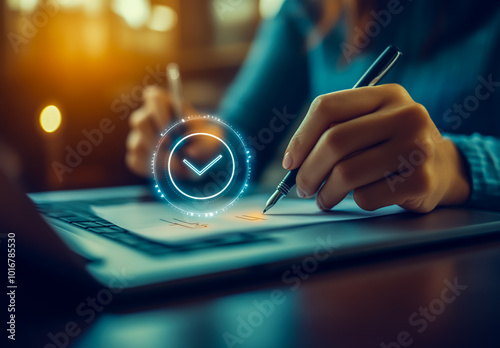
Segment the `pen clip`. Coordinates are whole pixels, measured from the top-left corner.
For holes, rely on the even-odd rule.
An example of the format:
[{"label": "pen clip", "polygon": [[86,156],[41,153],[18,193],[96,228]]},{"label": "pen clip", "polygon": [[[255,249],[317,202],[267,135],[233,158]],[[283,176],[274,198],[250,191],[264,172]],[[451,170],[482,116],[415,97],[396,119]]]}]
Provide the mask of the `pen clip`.
[{"label": "pen clip", "polygon": [[384,51],[375,61],[356,84],[355,84],[353,88],[357,88],[369,86],[373,86],[379,82],[382,78],[392,67],[398,59],[403,53],[395,46],[390,44]]},{"label": "pen clip", "polygon": [[375,77],[368,85],[369,86],[373,86],[377,84],[385,75],[392,67],[396,62],[398,59],[402,54],[403,53],[399,51],[398,50],[396,54],[393,58],[387,65],[380,73],[380,74]]}]

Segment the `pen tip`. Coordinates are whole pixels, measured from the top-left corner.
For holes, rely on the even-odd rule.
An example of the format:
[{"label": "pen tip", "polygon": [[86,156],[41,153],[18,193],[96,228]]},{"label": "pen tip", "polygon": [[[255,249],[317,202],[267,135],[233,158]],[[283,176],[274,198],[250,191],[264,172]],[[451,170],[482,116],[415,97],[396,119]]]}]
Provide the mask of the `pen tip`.
[{"label": "pen tip", "polygon": [[264,215],[267,211],[267,209],[264,209],[263,212]]}]

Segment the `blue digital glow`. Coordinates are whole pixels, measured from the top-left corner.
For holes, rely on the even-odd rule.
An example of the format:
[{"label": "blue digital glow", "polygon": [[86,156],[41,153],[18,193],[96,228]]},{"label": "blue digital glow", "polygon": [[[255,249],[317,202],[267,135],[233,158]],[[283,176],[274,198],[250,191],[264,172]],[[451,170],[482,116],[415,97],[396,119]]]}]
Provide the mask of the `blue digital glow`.
[{"label": "blue digital glow", "polygon": [[183,159],[183,163],[184,163],[191,169],[199,176],[203,175],[203,173],[204,173],[209,169],[223,157],[222,155],[219,155],[211,162],[204,168],[200,171],[186,159]]},{"label": "blue digital glow", "polygon": [[[168,161],[168,168],[167,166],[169,176],[172,183],[177,190],[184,195],[189,198],[200,200],[205,200],[210,199],[216,197],[226,190],[226,189],[231,183],[233,179],[235,170],[235,164],[234,157],[228,145],[223,140],[216,136],[211,134],[205,133],[195,133],[184,137],[178,142],[176,144],[170,153]],[[231,156],[232,162],[232,171],[231,176],[228,182],[224,188],[217,193],[213,195],[202,197],[197,197],[187,194],[178,187],[174,180],[172,176],[171,169],[171,163],[172,157],[175,151],[179,145],[187,139],[196,136],[200,136],[200,135],[204,136],[208,136],[216,139],[225,145]],[[216,161],[214,160],[212,164],[206,167],[203,171],[208,170]],[[218,156],[217,162],[223,156]]]},{"label": "blue digital glow", "polygon": [[[174,124],[164,132],[152,157],[152,169],[155,180],[155,187],[161,198],[166,200],[170,206],[192,217],[203,217],[207,218],[215,216],[220,212],[225,212],[235,203],[248,187],[248,181],[250,177],[250,153],[240,134],[227,124],[218,118],[206,115],[189,117]],[[203,137],[217,140],[225,150],[224,155],[219,151],[207,155],[200,160],[192,161],[181,155],[180,146],[186,147],[185,143],[196,137],[203,139]],[[199,194],[192,187],[206,188],[203,192],[207,193],[206,186],[210,184],[215,187],[215,183],[205,182],[211,180],[209,176],[203,174],[207,173],[213,178],[221,167],[220,163],[228,168],[222,182],[217,182],[219,190],[206,195]],[[195,181],[193,184],[186,184],[185,178],[173,174],[172,164],[174,155],[177,151],[175,164],[178,172],[180,162]],[[212,134],[213,129],[218,129],[217,135]],[[224,133],[224,140],[219,136]],[[181,189],[178,180],[182,182]],[[195,129],[194,133],[191,129]]]}]

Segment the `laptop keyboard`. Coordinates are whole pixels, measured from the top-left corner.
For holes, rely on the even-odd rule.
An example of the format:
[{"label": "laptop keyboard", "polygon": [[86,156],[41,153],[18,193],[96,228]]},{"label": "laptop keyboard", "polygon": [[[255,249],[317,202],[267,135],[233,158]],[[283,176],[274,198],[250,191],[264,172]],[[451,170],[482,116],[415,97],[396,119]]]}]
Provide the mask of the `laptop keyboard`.
[{"label": "laptop keyboard", "polygon": [[[125,245],[150,255],[157,256],[165,255],[177,251],[185,251],[246,243],[265,240],[252,234],[240,233],[226,234],[222,236],[215,237],[176,244],[161,243],[152,241],[132,233],[114,224],[95,215],[90,208],[91,203],[84,201],[71,201],[73,202],[55,203],[35,203],[40,213],[50,218],[58,220],[89,232]],[[104,204],[118,204],[113,200],[98,201],[99,205]],[[119,204],[127,203],[127,200],[120,199]],[[94,201],[91,205],[95,205]]]}]

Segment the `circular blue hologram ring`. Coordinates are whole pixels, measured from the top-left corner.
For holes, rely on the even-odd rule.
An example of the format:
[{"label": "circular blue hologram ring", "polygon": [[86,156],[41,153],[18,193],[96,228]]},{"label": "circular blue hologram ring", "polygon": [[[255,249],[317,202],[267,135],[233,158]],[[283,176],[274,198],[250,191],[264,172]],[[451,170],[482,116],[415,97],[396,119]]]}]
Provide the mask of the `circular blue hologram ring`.
[{"label": "circular blue hologram ring", "polygon": [[[168,162],[168,166],[167,166],[170,179],[172,183],[177,190],[188,198],[204,200],[213,198],[217,196],[223,192],[230,184],[234,176],[235,170],[235,162],[234,157],[228,145],[221,139],[214,135],[206,133],[195,133],[187,136],[183,138],[175,145],[170,154]],[[210,196],[202,197],[196,197],[189,195],[185,193],[176,185],[171,173],[170,167],[171,163],[172,156],[179,145],[186,139],[195,136],[207,136],[212,137],[216,139],[225,145],[230,154],[232,161],[232,169],[231,176],[229,180],[222,190],[217,193]]]},{"label": "circular blue hologram ring", "polygon": [[190,216],[209,217],[224,211],[234,204],[247,187],[250,174],[250,152],[247,148],[240,134],[226,123],[214,116],[193,116],[181,120],[174,124],[163,133],[153,155],[152,162],[152,169],[155,182],[155,188],[161,198],[165,199],[171,206]]}]

